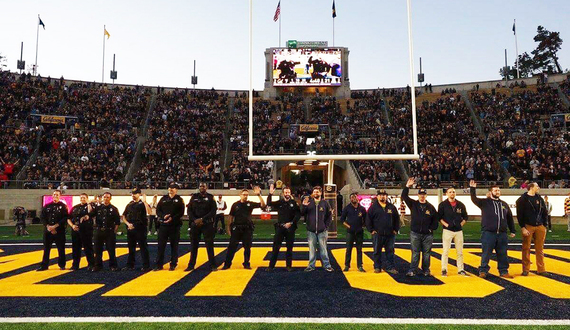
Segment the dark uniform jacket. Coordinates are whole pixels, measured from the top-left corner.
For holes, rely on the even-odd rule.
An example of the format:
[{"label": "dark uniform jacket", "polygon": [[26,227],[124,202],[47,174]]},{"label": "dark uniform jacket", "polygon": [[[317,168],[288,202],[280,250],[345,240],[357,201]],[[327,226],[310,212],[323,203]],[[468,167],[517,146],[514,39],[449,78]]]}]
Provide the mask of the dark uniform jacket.
[{"label": "dark uniform jacket", "polygon": [[421,203],[417,200],[414,200],[409,197],[409,188],[407,187],[403,189],[402,198],[410,209],[412,217],[411,218],[411,231],[421,234],[432,234],[438,227],[439,216],[434,206],[430,203],[426,201],[426,203]]},{"label": "dark uniform jacket", "polygon": [[287,201],[282,198],[276,201],[272,201],[272,196],[273,195],[269,194],[267,200],[267,205],[275,209],[278,213],[278,220],[275,226],[283,226],[284,224],[292,222],[292,227],[291,225],[290,230],[296,230],[298,222],[300,218],[300,208],[296,201],[292,198]]},{"label": "dark uniform jacket", "polygon": [[200,193],[196,193],[192,195],[190,200],[187,206],[187,212],[190,223],[191,226],[195,224],[195,220],[202,219],[204,223],[213,223],[217,210],[217,205],[213,195],[208,193],[204,195]]},{"label": "dark uniform jacket", "polygon": [[[184,214],[184,209],[185,205],[183,199],[178,195],[173,196],[171,199],[169,195],[166,195],[162,197],[157,205],[157,215],[158,219],[162,225],[167,226],[181,226],[182,224],[181,218]],[[164,221],[164,215],[170,214],[172,220],[166,224]]]},{"label": "dark uniform jacket", "polygon": [[118,209],[114,205],[110,204],[109,205],[101,204],[93,208],[91,215],[93,218],[94,223],[94,227],[100,230],[114,230],[116,226],[120,225],[120,217]]},{"label": "dark uniform jacket", "polygon": [[358,233],[362,232],[365,224],[366,218],[367,213],[365,208],[359,204],[355,207],[350,203],[346,205],[342,211],[340,219],[342,223],[346,223],[351,227],[346,230],[352,233]]},{"label": "dark uniform jacket", "polygon": [[366,225],[369,232],[376,231],[379,235],[384,236],[391,236],[400,229],[400,223],[398,209],[394,205],[390,203],[386,203],[386,207],[384,209],[377,200],[373,200],[371,205],[368,211],[366,221]]},{"label": "dark uniform jacket", "polygon": [[139,200],[138,202],[132,201],[127,205],[123,213],[123,214],[128,222],[133,224],[136,229],[142,229],[146,228],[147,224],[147,214],[145,205],[143,201]]},{"label": "dark uniform jacket", "polygon": [[82,222],[81,223],[81,218],[87,215],[90,215],[89,212],[88,208],[89,204],[85,203],[87,204],[78,204],[73,207],[71,213],[71,222],[75,225],[77,225],[81,227],[91,227],[92,229],[93,224],[93,220],[91,216],[89,216],[89,219]]},{"label": "dark uniform jacket", "polygon": [[41,213],[40,219],[45,228],[48,225],[52,226],[56,224],[60,224],[59,225],[56,230],[58,233],[65,232],[66,225],[69,214],[67,205],[61,201],[57,203],[52,202],[44,206]]}]

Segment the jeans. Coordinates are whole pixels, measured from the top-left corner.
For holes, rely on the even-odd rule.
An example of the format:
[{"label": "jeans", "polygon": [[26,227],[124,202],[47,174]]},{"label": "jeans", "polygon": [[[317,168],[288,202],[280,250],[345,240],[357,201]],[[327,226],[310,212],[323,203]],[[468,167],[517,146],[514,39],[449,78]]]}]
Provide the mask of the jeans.
[{"label": "jeans", "polygon": [[316,260],[316,249],[318,248],[320,255],[322,265],[325,269],[331,267],[328,255],[327,248],[327,241],[328,233],[326,230],[320,233],[307,232],[309,248],[309,268],[315,268]]},{"label": "jeans", "polygon": [[355,243],[356,243],[357,257],[357,267],[362,267],[363,263],[363,256],[362,252],[363,240],[363,232],[355,233],[347,231],[346,244],[345,266],[350,267],[351,262],[352,250]]},{"label": "jeans", "polygon": [[504,274],[508,273],[509,264],[507,255],[508,241],[507,237],[507,233],[498,233],[486,231],[483,231],[481,236],[482,250],[481,264],[479,268],[479,272],[485,273],[489,272],[490,268],[488,264],[490,257],[494,250],[496,251],[498,263],[498,269],[500,274]]},{"label": "jeans", "polygon": [[430,268],[430,262],[431,250],[433,242],[433,234],[422,234],[416,233],[412,231],[410,234],[412,255],[410,267],[410,271],[416,272],[418,269],[420,257],[420,252],[422,255],[422,263],[421,268],[423,272],[429,272]]},{"label": "jeans", "polygon": [[373,255],[374,265],[374,269],[382,269],[382,260],[381,256],[382,252],[382,248],[384,248],[386,259],[387,264],[385,269],[389,270],[391,269],[395,269],[394,257],[395,235],[390,235],[388,236],[376,234],[372,236],[373,240],[373,248],[374,250]]}]

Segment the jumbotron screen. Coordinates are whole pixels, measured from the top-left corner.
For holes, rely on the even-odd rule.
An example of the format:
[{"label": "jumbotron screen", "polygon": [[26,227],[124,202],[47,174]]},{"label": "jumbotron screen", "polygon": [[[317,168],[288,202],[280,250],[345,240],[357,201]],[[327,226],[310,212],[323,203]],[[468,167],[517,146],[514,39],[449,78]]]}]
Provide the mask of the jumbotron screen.
[{"label": "jumbotron screen", "polygon": [[342,77],[341,64],[341,49],[273,49],[273,86],[340,86]]}]

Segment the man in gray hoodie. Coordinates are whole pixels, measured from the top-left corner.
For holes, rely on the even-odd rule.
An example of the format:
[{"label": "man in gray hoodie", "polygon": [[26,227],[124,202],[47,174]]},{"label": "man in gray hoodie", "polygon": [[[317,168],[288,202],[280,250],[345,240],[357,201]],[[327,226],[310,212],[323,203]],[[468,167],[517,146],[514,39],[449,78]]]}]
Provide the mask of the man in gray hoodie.
[{"label": "man in gray hoodie", "polygon": [[329,259],[327,249],[327,238],[328,234],[327,230],[332,220],[332,211],[328,202],[324,201],[322,198],[322,188],[319,186],[315,186],[311,197],[306,196],[302,203],[301,214],[304,216],[307,228],[307,232],[309,248],[309,264],[305,271],[306,272],[310,272],[315,270],[316,258],[316,250],[319,250],[322,265],[326,271],[331,272],[333,271]]}]

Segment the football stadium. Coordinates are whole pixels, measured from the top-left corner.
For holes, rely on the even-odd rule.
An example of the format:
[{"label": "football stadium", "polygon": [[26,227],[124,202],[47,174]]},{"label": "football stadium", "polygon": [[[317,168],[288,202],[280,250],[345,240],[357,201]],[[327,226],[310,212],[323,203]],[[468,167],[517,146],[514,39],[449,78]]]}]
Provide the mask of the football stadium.
[{"label": "football stadium", "polygon": [[[98,6],[60,1],[61,13],[40,4],[46,14],[30,14],[10,5],[14,18],[2,13],[0,27],[14,36],[0,38],[0,329],[508,329],[569,329],[570,320],[570,72],[564,67],[570,60],[562,41],[569,30],[562,13],[570,9],[566,3],[533,4],[521,1],[510,19],[496,13],[509,5],[485,1],[480,4],[424,4],[410,0],[384,4],[338,1],[308,3],[293,1],[258,2],[251,0],[237,3],[118,3],[96,30],[97,47],[88,46],[74,33],[89,35],[91,18],[79,19],[80,13],[104,13]],[[181,39],[193,40],[195,33],[203,42],[188,42],[194,52],[209,58],[203,63],[184,59],[183,68],[157,66],[154,56],[176,56]],[[463,46],[469,53],[481,47],[476,59],[496,66],[491,73],[461,59]],[[477,30],[479,21],[488,25],[460,40],[442,42],[454,30]],[[148,49],[147,59],[127,59],[120,56],[129,49]],[[132,19],[150,26],[148,40],[142,42]],[[397,24],[390,33],[373,30],[385,13],[386,24]],[[484,48],[503,39],[508,41],[497,55]],[[436,64],[425,71],[418,50]],[[34,26],[33,33],[19,32],[20,23]],[[181,12],[188,10],[197,20],[187,23]],[[69,49],[67,55],[54,58],[53,49]],[[102,65],[74,65],[93,58]],[[123,13],[135,14],[120,24]],[[171,26],[181,30],[162,35]],[[14,40],[24,39],[15,51]]]}]

